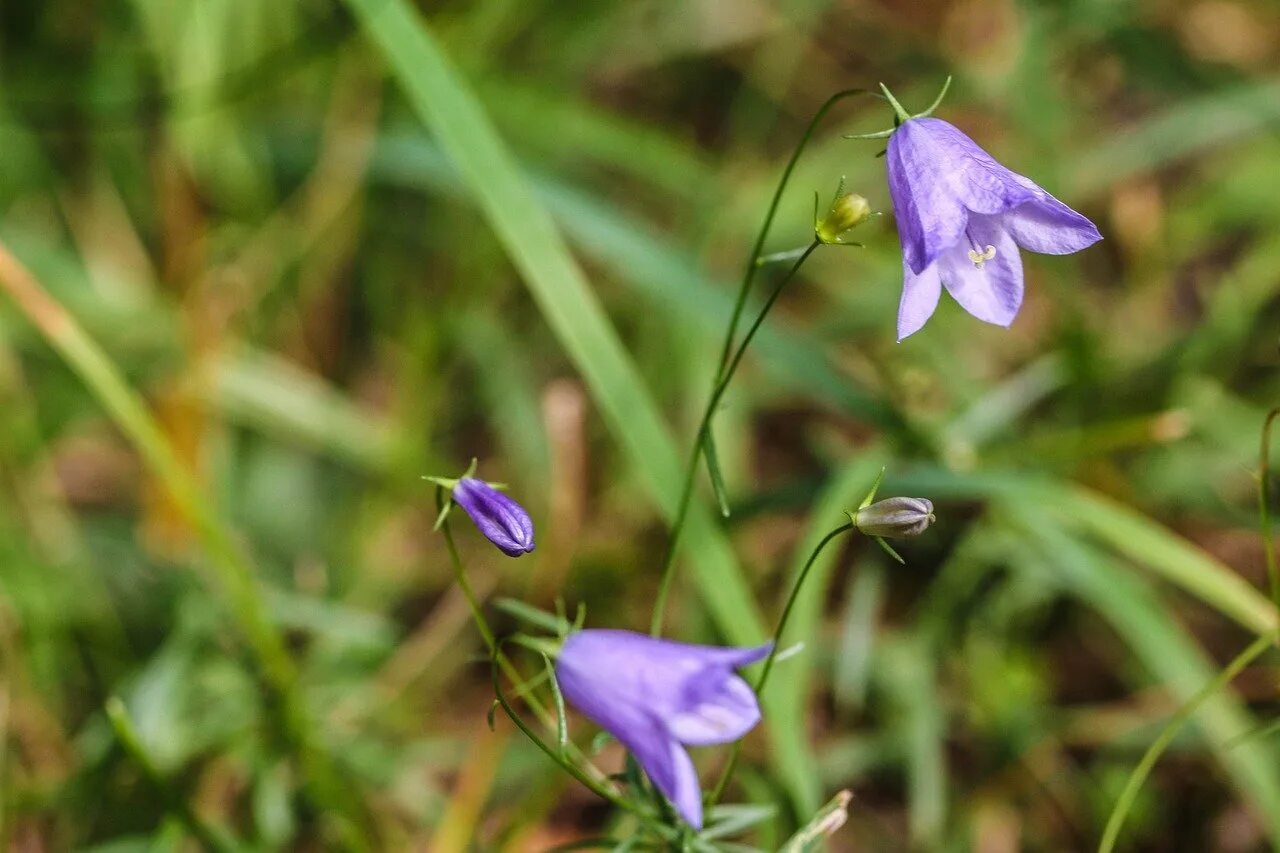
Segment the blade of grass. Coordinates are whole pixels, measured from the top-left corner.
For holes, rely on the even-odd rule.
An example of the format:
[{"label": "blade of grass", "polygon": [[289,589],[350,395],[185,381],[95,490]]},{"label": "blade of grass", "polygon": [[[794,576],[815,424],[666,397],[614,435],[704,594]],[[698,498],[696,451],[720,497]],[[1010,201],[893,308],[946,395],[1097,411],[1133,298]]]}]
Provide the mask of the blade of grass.
[{"label": "blade of grass", "polygon": [[108,355],[48,293],[22,263],[0,243],[0,287],[95,396],[165,488],[197,534],[210,565],[264,677],[279,699],[279,723],[303,764],[306,777],[317,800],[333,809],[333,814],[354,816],[357,804],[340,794],[341,785],[326,757],[316,750],[316,741],[296,687],[296,670],[282,638],[271,620],[251,565],[207,496],[176,455],[170,443],[135,391],[130,388]]},{"label": "blade of grass", "polygon": [[[675,512],[681,476],[674,444],[659,416],[658,409],[560,233],[474,96],[415,12],[404,0],[345,0],[373,42],[380,49],[409,100],[457,166],[546,319],[577,366],[611,430],[645,480],[659,507],[668,515]],[[693,577],[703,593],[703,602],[727,640],[738,645],[758,642],[765,634],[762,618],[729,545],[706,512],[697,507],[689,516],[684,553],[692,555]],[[794,802],[810,810],[816,805],[810,754],[805,743],[783,748],[787,727],[777,723],[766,699],[766,717],[774,744],[773,758]]]},{"label": "blade of grass", "polygon": [[924,636],[915,635],[886,643],[881,662],[882,679],[892,695],[899,723],[895,728],[902,745],[907,780],[908,826],[913,849],[933,850],[941,847],[947,812],[947,774],[944,746],[947,725],[943,702],[938,693],[936,668],[933,662],[936,651]]},{"label": "blade of grass", "polygon": [[1181,707],[1173,716],[1150,746],[1129,778],[1108,820],[1099,848],[1100,853],[1109,853],[1113,850],[1126,816],[1142,785],[1161,756],[1178,733],[1202,705],[1216,693],[1226,687],[1250,663],[1273,645],[1276,635],[1265,635],[1260,637],[1221,670],[1217,676]]},{"label": "blade of grass", "polygon": [[920,469],[907,476],[890,477],[888,483],[894,490],[929,495],[935,499],[1008,499],[1056,521],[1070,530],[1082,530],[1174,585],[1178,586],[1247,629],[1259,634],[1275,630],[1279,621],[1271,602],[1230,568],[1140,512],[1086,488],[1046,478],[1006,472],[960,475],[939,469]]},{"label": "blade of grass", "polygon": [[[1050,565],[1057,579],[1105,618],[1144,666],[1182,701],[1190,700],[1214,677],[1215,669],[1191,637],[1168,614],[1168,609],[1143,581],[1104,553],[1073,536],[1051,521],[1037,508],[1020,501],[1000,501],[999,510],[1025,545],[1012,562],[1021,566]],[[1204,701],[1195,718],[1218,761],[1228,770],[1241,790],[1258,808],[1273,842],[1280,839],[1280,765],[1273,750],[1264,744],[1249,750],[1225,748],[1233,738],[1257,724],[1233,694],[1223,691]]]},{"label": "blade of grass", "polygon": [[1077,159],[1070,184],[1075,193],[1085,195],[1099,191],[1134,175],[1141,174],[1205,149],[1221,145],[1280,124],[1280,78],[1246,82],[1232,89],[1214,91],[1197,98],[1184,100],[1169,109],[1130,127],[1127,131],[1109,135],[1106,141]]},{"label": "blade of grass", "polygon": [[[679,475],[674,445],[638,372],[550,216],[534,196],[524,175],[480,106],[416,13],[402,0],[346,0],[388,62],[407,97],[456,164],[543,313],[582,374],[610,426],[665,511],[673,511]],[[708,515],[699,512],[692,541],[708,546],[688,548],[702,558],[694,562],[707,594],[707,604],[724,632],[737,643],[758,640],[764,633],[761,619],[724,538],[714,534]]]},{"label": "blade of grass", "polygon": [[[577,248],[621,280],[653,298],[673,319],[692,323],[713,335],[721,333],[732,310],[731,285],[702,272],[691,253],[668,244],[648,223],[610,206],[554,177],[530,173],[526,176],[537,198],[554,217]],[[895,426],[900,420],[888,406],[853,385],[808,338],[787,329],[783,321],[762,328],[755,345],[762,369],[793,387],[829,402],[875,424]],[[394,134],[381,140],[371,168],[372,178],[396,185],[423,188],[456,196],[463,191],[454,172],[431,141]]]},{"label": "blade of grass", "polygon": [[715,497],[722,517],[728,518],[731,513],[727,490],[720,464],[713,432],[709,429],[704,438],[704,457]]},{"label": "blade of grass", "polygon": [[230,853],[244,849],[244,845],[221,827],[207,823],[194,812],[187,800],[176,793],[172,784],[161,774],[134,727],[124,703],[117,697],[112,696],[106,703],[105,710],[109,722],[118,740],[130,757],[138,766],[158,797],[164,802],[166,807],[206,849],[218,853]]}]

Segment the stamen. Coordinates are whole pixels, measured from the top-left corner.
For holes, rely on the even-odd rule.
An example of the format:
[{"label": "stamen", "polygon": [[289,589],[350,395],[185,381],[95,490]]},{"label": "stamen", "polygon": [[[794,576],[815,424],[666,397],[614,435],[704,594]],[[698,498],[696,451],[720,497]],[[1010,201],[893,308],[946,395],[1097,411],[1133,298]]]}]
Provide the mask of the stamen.
[{"label": "stamen", "polygon": [[969,259],[977,269],[982,270],[986,261],[993,259],[996,255],[996,248],[992,245],[987,245],[984,251],[980,252],[976,249],[970,249],[967,254]]}]

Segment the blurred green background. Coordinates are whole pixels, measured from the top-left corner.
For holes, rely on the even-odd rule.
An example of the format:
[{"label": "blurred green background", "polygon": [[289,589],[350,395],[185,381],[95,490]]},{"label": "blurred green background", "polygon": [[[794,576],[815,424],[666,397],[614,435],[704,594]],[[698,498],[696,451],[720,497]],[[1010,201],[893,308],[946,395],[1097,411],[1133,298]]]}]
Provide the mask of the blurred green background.
[{"label": "blurred green background", "polygon": [[[940,522],[894,565],[870,541],[854,539],[822,559],[787,640],[805,648],[778,669],[730,800],[779,804],[777,816],[743,841],[768,849],[841,787],[855,794],[834,850],[1091,850],[1127,774],[1172,712],[1257,634],[1275,626],[1256,529],[1257,441],[1266,409],[1280,401],[1280,13],[1271,0],[856,2],[674,2],[318,0],[10,0],[0,9],[0,615],[0,844],[12,851],[195,849],[191,824],[255,849],[535,850],[611,832],[610,813],[500,720],[493,734],[484,721],[492,696],[482,645],[452,578],[424,474],[456,475],[473,456],[534,513],[540,549],[509,561],[462,524],[455,528],[473,582],[503,633],[521,625],[492,601],[585,604],[591,627],[646,627],[678,471],[707,391],[740,268],[781,169],[809,117],[834,90],[886,82],[909,107],[924,108],[949,73],[957,79],[939,114],[1098,223],[1107,240],[1073,257],[1025,256],[1028,302],[1010,331],[973,321],[948,299],[922,333],[894,343],[901,265],[877,143],[840,137],[887,126],[889,110],[873,99],[846,101],[822,126],[785,196],[768,251],[806,243],[815,190],[827,199],[841,177],[886,214],[859,229],[866,248],[821,249],[770,318],[715,423],[735,512],[714,522],[702,490],[667,630],[691,642],[757,642],[773,624],[797,564],[887,464],[886,492],[932,497]],[[1126,849],[1254,851],[1280,844],[1279,660],[1272,654],[1205,705],[1142,790],[1124,835]],[[129,751],[103,710],[117,696],[117,723],[138,741]],[[697,751],[709,779],[724,751]],[[576,715],[570,732],[585,747],[590,727]]]}]

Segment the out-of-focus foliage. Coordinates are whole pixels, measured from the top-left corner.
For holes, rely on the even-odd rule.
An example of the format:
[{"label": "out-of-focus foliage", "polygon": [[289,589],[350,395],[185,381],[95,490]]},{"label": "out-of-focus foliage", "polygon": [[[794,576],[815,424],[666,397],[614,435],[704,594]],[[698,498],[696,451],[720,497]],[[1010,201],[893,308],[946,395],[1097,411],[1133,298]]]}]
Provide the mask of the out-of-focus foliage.
[{"label": "out-of-focus foliage", "polygon": [[[482,194],[423,122],[418,101],[449,96],[432,77],[395,64],[371,19],[405,0],[185,0],[0,3],[0,236],[142,396],[217,531],[192,525],[130,433],[6,297],[0,311],[0,846],[17,850],[184,848],[196,823],[227,843],[267,849],[537,849],[626,829],[502,722],[489,732],[489,668],[438,536],[428,474],[456,476],[473,455],[535,514],[539,550],[514,562],[460,526],[456,533],[478,593],[585,606],[592,627],[645,628],[664,543],[662,465],[637,447],[684,448],[706,392],[739,269],[781,167],[809,116],[834,90],[883,82],[921,109],[949,73],[957,80],[939,114],[1098,223],[1107,241],[1068,259],[1027,255],[1028,301],[1011,331],[982,325],[946,301],[923,333],[893,342],[901,266],[877,144],[842,139],[890,120],[879,101],[849,101],[821,129],[784,199],[768,252],[809,239],[814,190],[826,200],[841,178],[886,215],[859,226],[866,249],[823,247],[771,317],[715,423],[732,518],[693,537],[667,631],[688,641],[739,641],[773,621],[795,567],[888,464],[885,491],[931,497],[939,522],[892,563],[865,538],[823,555],[789,637],[806,645],[777,669],[730,800],[780,807],[751,815],[750,843],[775,849],[841,788],[854,792],[837,849],[1090,849],[1128,772],[1169,715],[1276,617],[1266,602],[1254,503],[1257,431],[1280,395],[1280,20],[1265,0],[1138,2],[509,2],[427,4],[408,26],[426,26],[525,173],[531,210],[548,213],[634,371],[603,372],[606,345],[547,306],[494,185]],[[1138,849],[1259,850],[1280,839],[1277,665],[1272,654],[1207,704],[1141,793],[1124,835]],[[273,640],[260,642],[227,580],[243,553]],[[714,601],[716,572],[760,601],[755,614]],[[153,775],[107,718],[117,695]],[[666,421],[642,446],[643,411],[617,411],[617,401],[642,401]],[[296,675],[273,675],[263,642],[287,648]],[[510,609],[489,608],[502,631],[518,627]],[[710,777],[723,752],[698,754]],[[618,770],[616,744],[595,760]],[[566,262],[542,241],[542,263]]]}]

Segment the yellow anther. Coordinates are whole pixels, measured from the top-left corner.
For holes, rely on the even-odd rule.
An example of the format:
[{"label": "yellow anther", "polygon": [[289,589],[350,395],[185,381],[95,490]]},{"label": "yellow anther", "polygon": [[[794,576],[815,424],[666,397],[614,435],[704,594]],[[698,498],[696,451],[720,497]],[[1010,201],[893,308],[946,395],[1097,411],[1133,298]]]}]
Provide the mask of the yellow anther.
[{"label": "yellow anther", "polygon": [[996,254],[996,248],[992,245],[987,245],[984,252],[980,252],[975,249],[968,250],[968,257],[975,267],[980,270],[984,268],[985,262],[994,258]]}]

